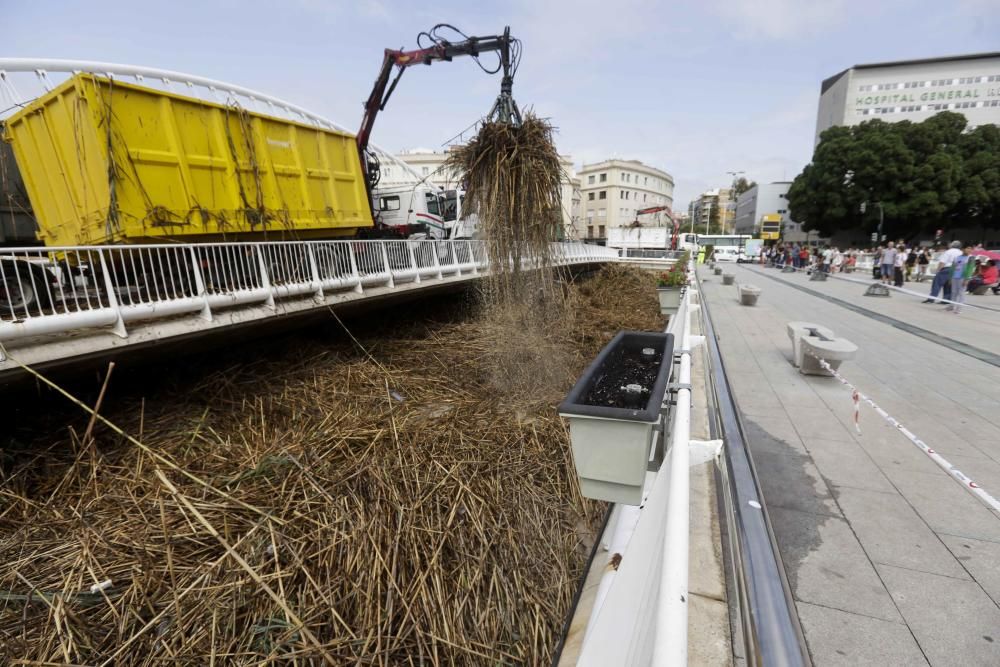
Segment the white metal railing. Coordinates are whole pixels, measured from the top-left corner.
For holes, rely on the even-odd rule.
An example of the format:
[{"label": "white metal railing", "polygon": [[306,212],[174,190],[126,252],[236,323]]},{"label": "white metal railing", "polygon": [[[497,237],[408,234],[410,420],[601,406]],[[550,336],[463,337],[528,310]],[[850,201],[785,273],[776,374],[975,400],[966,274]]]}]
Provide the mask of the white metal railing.
[{"label": "white metal railing", "polygon": [[614,665],[647,665],[670,666],[687,664],[689,516],[689,466],[691,395],[691,350],[704,339],[692,334],[691,321],[699,306],[693,299],[696,287],[689,284],[676,314],[671,317],[667,331],[675,336],[675,356],[679,357],[673,380],[675,405],[669,410],[670,422],[663,425],[665,457],[658,472],[647,472],[643,504],[639,506],[617,505],[601,539],[609,561],[619,561],[616,567],[608,567],[599,584],[578,663],[580,667]]},{"label": "white metal railing", "polygon": [[[168,70],[134,65],[82,60],[22,58],[0,58],[0,120],[60,84],[62,78],[81,72],[85,72],[118,80],[131,80],[138,84],[221,104],[233,104],[249,110],[337,131],[355,133],[329,119],[282,99],[241,86],[195,75]],[[375,144],[370,142],[369,148],[410,176],[413,183],[420,182],[424,179],[409,165]]]},{"label": "white metal railing", "polygon": [[[107,326],[119,336],[127,337],[127,323],[194,313],[210,321],[215,310],[247,305],[264,305],[273,309],[281,299],[311,296],[322,302],[327,293],[378,287],[479,274],[489,270],[485,242],[477,240],[353,240],[103,246],[44,248],[0,248],[0,341]],[[558,266],[616,259],[616,252],[602,247],[575,243],[553,244],[553,263]]]}]

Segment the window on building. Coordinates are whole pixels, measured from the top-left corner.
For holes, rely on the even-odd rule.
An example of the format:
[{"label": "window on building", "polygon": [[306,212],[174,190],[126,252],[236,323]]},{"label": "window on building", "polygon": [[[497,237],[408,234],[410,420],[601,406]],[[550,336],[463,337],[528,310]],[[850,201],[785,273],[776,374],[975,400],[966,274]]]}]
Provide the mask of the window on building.
[{"label": "window on building", "polygon": [[588,225],[587,228],[587,234],[588,238],[593,238],[594,236],[594,228],[592,225]]},{"label": "window on building", "polygon": [[588,192],[588,201],[594,201],[595,199],[595,194],[594,192],[590,192],[589,194]]},{"label": "window on building", "polygon": [[630,197],[631,192],[629,191],[625,191],[625,199],[629,201]]},{"label": "window on building", "polygon": [[644,185],[648,185],[648,181],[649,181],[648,177],[644,177]]},{"label": "window on building", "polygon": [[599,179],[602,183],[607,181],[607,173],[602,173],[599,175]]},{"label": "window on building", "polygon": [[643,202],[646,202],[647,200],[647,194],[645,193],[643,193]]},{"label": "window on building", "polygon": [[607,210],[605,209],[600,209],[598,212],[598,217],[601,218],[606,218],[607,216]]},{"label": "window on building", "polygon": [[421,175],[424,176],[428,176],[429,174],[429,168],[425,166],[421,168]]},{"label": "window on building", "polygon": [[595,182],[595,176],[593,175],[589,175],[588,178],[588,184],[594,184]]},{"label": "window on building", "polygon": [[607,190],[603,190],[599,192],[599,199],[604,201],[607,197]]},{"label": "window on building", "polygon": [[604,239],[605,235],[605,225],[599,225],[599,237]]}]

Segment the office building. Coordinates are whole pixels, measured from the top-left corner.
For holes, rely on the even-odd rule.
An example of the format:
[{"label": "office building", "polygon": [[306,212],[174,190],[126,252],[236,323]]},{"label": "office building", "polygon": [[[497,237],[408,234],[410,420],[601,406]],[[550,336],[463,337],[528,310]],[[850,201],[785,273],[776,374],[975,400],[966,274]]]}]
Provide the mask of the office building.
[{"label": "office building", "polygon": [[816,144],[822,131],[832,126],[852,125],[876,118],[889,122],[906,120],[918,122],[942,111],[949,110],[965,115],[970,125],[1000,124],[1000,52],[969,55],[856,65],[822,81],[815,137]]}]

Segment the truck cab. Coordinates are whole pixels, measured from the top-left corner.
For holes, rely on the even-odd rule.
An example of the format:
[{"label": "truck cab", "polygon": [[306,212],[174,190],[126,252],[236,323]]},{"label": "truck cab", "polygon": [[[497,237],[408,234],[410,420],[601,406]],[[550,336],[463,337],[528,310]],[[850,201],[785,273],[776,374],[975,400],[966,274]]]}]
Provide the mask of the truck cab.
[{"label": "truck cab", "polygon": [[477,237],[479,221],[477,214],[464,214],[463,207],[465,191],[461,189],[444,190],[441,195],[442,206],[441,211],[447,233],[444,238],[453,239],[469,239]]}]

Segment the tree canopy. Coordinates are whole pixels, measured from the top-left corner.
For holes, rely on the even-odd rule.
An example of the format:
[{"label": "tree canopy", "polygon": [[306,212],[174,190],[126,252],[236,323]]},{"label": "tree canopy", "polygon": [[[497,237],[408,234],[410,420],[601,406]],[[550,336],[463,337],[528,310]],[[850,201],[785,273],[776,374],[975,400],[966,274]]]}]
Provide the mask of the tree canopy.
[{"label": "tree canopy", "polygon": [[[879,220],[878,201],[884,215],[883,233],[891,237],[910,238],[939,229],[966,227],[1000,228],[1000,130],[994,125],[982,125],[968,132],[965,116],[952,112],[943,112],[918,123],[906,121],[891,124],[876,119],[852,127],[835,126],[823,132],[810,164],[796,177],[787,193],[791,218],[804,223],[804,229],[817,231],[824,237],[839,231],[875,232]],[[870,202],[863,214],[860,206],[864,202]]]},{"label": "tree canopy", "polygon": [[738,197],[750,189],[756,186],[756,181],[749,181],[744,177],[741,176],[735,183],[733,188],[735,197]]}]

